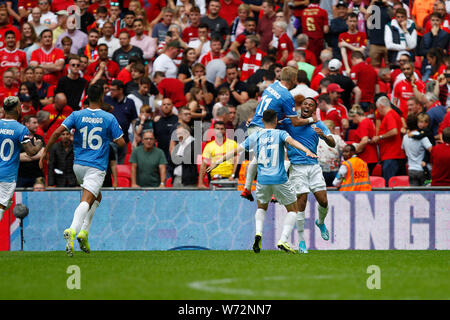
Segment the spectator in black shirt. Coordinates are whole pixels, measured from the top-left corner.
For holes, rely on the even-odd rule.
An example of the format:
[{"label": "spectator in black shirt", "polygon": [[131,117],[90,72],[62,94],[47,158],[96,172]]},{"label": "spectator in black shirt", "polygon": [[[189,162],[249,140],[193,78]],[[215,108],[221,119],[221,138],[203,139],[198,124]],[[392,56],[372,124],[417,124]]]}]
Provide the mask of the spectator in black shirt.
[{"label": "spectator in black shirt", "polygon": [[48,95],[48,91],[50,87],[49,83],[43,81],[44,71],[42,67],[37,65],[34,69],[34,75],[35,81],[34,83],[37,90],[41,105],[44,106],[53,103],[53,97],[47,97]]},{"label": "spectator in black shirt", "polygon": [[138,56],[141,61],[144,61],[143,55],[143,51],[139,48],[130,44],[130,34],[126,31],[121,31],[119,35],[119,39],[121,47],[115,51],[114,51],[113,55],[112,60],[118,64],[121,69],[125,68],[129,63],[129,58],[133,56]]},{"label": "spectator in black shirt", "polygon": [[51,149],[49,158],[48,167],[48,186],[63,187],[74,187],[78,185],[77,180],[73,171],[74,154],[71,134],[67,130],[62,133],[60,137],[60,141],[54,144]]},{"label": "spectator in black shirt", "polygon": [[340,60],[342,59],[341,56],[340,49],[338,46],[338,38],[341,33],[347,32],[348,28],[346,21],[348,11],[346,1],[340,0],[336,5],[336,11],[337,15],[336,18],[332,19],[330,23],[330,31],[326,36],[328,44],[332,48],[333,52],[333,57]]},{"label": "spectator in black shirt", "polygon": [[[20,160],[19,170],[18,172],[17,187],[27,188],[28,187],[33,187],[36,178],[44,176],[42,171],[39,167],[39,161],[43,151],[43,147],[34,157],[29,157],[21,145]],[[41,136],[36,134],[36,130],[38,129],[38,122],[36,116],[29,115],[24,117],[23,124],[26,126],[30,133],[30,137],[34,137],[38,140],[41,140],[44,146],[44,138]]]},{"label": "spectator in black shirt", "polygon": [[67,100],[67,104],[75,111],[80,110],[81,106],[80,103],[82,96],[87,84],[87,80],[81,77],[79,72],[80,66],[80,59],[76,56],[72,56],[69,60],[69,64],[68,75],[64,77],[59,79],[55,94],[62,92],[66,94]]},{"label": "spectator in black shirt", "polygon": [[80,17],[81,30],[85,33],[87,33],[87,27],[91,25],[91,24],[95,22],[95,18],[92,14],[87,11],[89,5],[89,1],[83,0],[76,0],[76,4],[80,9],[81,16]]},{"label": "spectator in black shirt", "polygon": [[227,49],[230,43],[230,32],[228,24],[225,19],[219,17],[219,13],[221,8],[221,4],[220,0],[210,0],[208,7],[208,14],[201,18],[200,22],[208,25],[210,30],[210,36],[211,38],[215,37],[219,37],[222,41],[221,40],[224,49]]},{"label": "spectator in black shirt", "polygon": [[354,94],[354,98],[355,104],[359,104],[361,97],[361,91],[359,87],[355,85],[352,79],[339,73],[343,63],[336,59],[332,59],[328,65],[329,75],[326,77],[333,83],[337,83],[344,91],[341,95],[342,101],[348,110],[351,106],[350,102],[352,93]]},{"label": "spectator in black shirt", "polygon": [[261,63],[261,67],[247,79],[247,84],[252,84],[256,85],[259,83],[264,81],[264,79],[263,78],[271,66],[276,63],[276,58],[271,55],[267,55],[262,58]]},{"label": "spectator in black shirt", "polygon": [[218,92],[223,86],[229,89],[231,94],[229,104],[236,106],[245,103],[248,99],[247,87],[245,83],[239,80],[237,66],[235,65],[228,65],[226,69],[226,73],[225,82],[217,88]]},{"label": "spectator in black shirt", "polygon": [[154,127],[154,133],[158,143],[158,148],[162,149],[169,163],[169,167],[171,164],[171,160],[169,148],[171,139],[171,134],[176,128],[178,121],[178,117],[172,113],[173,107],[172,101],[168,98],[164,98],[160,107],[161,115],[160,117],[155,118]]}]

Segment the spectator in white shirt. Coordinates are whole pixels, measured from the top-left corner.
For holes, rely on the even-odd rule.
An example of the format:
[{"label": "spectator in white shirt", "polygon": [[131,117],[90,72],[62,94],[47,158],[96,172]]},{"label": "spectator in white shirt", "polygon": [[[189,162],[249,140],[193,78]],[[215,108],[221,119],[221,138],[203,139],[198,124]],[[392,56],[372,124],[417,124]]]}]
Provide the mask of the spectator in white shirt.
[{"label": "spectator in white shirt", "polygon": [[104,23],[102,31],[103,37],[101,37],[98,41],[98,45],[102,44],[106,44],[108,47],[108,58],[112,58],[114,51],[120,48],[121,47],[119,39],[113,36],[114,32],[114,24],[108,21]]},{"label": "spectator in white shirt", "polygon": [[180,48],[180,42],[175,40],[168,43],[167,44],[164,51],[154,62],[153,66],[153,70],[152,77],[156,71],[160,71],[165,73],[166,78],[177,78],[178,73],[178,69],[176,65],[173,60],[178,56]]}]

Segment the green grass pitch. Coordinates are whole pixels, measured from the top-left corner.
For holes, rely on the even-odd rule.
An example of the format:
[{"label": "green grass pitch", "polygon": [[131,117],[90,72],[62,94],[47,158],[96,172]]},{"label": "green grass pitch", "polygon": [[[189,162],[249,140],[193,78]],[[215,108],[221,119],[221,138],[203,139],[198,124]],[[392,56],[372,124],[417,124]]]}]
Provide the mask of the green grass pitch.
[{"label": "green grass pitch", "polygon": [[[450,299],[450,251],[310,251],[308,255],[288,254],[278,251],[262,251],[259,255],[249,251],[158,251],[94,252],[87,254],[77,251],[72,259],[61,252],[0,252],[0,299],[199,299],[280,299],[284,300],[315,299]],[[68,290],[67,285],[68,275],[67,268],[73,264],[80,268],[80,289]],[[368,290],[367,281],[371,275],[366,269],[373,264],[380,268],[381,289]]]}]

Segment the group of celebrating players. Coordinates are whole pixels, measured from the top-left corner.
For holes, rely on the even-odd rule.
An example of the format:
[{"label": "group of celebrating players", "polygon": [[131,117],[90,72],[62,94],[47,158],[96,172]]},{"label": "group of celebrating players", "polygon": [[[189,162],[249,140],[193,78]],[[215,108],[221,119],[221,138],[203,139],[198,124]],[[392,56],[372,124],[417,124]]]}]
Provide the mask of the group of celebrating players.
[{"label": "group of celebrating players", "polygon": [[[263,224],[268,205],[274,195],[280,204],[285,206],[287,211],[281,236],[277,245],[279,249],[289,253],[296,252],[287,241],[296,223],[299,237],[299,253],[308,253],[304,237],[305,210],[308,192],[312,191],[319,204],[319,216],[315,223],[320,230],[323,240],[329,240],[329,233],[324,222],[328,209],[326,186],[316,155],[319,139],[323,139],[330,147],[335,147],[335,142],[328,128],[320,121],[316,122],[313,116],[316,112],[317,102],[312,98],[306,98],[301,105],[296,107],[290,90],[296,85],[297,69],[290,67],[282,68],[280,79],[266,88],[257,107],[254,117],[248,127],[248,137],[239,147],[212,163],[208,169],[210,171],[223,161],[245,150],[254,152],[254,156],[249,166],[244,196],[252,201],[251,184],[257,172],[256,198],[258,207],[255,214],[256,233],[253,248],[255,254],[261,251]],[[125,143],[122,130],[115,117],[102,109],[104,95],[103,86],[94,84],[88,88],[89,107],[72,113],[52,135],[44,150],[40,163],[41,168],[48,156],[49,150],[65,130],[74,130],[74,172],[83,191],[80,202],[74,213],[72,224],[63,233],[66,244],[66,254],[73,256],[75,239],[83,252],[90,253],[88,235],[94,214],[101,201],[101,187],[105,178],[111,141],[122,147]],[[20,100],[16,97],[6,97],[3,103],[5,118],[0,120],[0,219],[11,204],[15,188],[20,159],[19,155],[21,143],[29,156],[35,155],[42,146],[41,142],[30,138],[28,129],[17,121],[21,113]],[[290,163],[290,174],[288,178],[285,166],[285,147]]]}]

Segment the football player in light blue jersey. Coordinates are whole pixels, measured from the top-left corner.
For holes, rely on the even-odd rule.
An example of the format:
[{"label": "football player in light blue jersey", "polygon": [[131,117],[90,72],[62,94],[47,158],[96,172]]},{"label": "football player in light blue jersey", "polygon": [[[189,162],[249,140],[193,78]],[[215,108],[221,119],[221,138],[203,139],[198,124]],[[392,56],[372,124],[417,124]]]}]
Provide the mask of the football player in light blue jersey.
[{"label": "football player in light blue jersey", "polygon": [[[324,222],[326,216],[328,211],[328,202],[327,198],[326,185],[321,168],[316,159],[308,157],[303,151],[288,146],[288,155],[291,165],[289,179],[295,190],[297,197],[297,203],[299,211],[297,215],[297,230],[299,237],[299,253],[308,253],[304,239],[305,210],[306,206],[308,194],[311,190],[319,204],[318,208],[319,214],[316,224],[320,229],[322,238],[329,241],[329,234]],[[335,142],[328,128],[320,121],[314,124],[310,124],[296,127],[292,126],[290,119],[285,119],[283,122],[283,129],[287,131],[294,139],[302,144],[313,153],[317,153],[317,147],[320,139],[324,140],[328,146],[335,147]],[[306,98],[298,105],[296,105],[296,110],[302,118],[309,118],[316,112],[317,102],[312,98]]]},{"label": "football player in light blue jersey", "polygon": [[43,160],[47,158],[48,152],[59,137],[66,130],[75,129],[74,138],[74,172],[83,190],[80,203],[74,213],[73,221],[70,227],[64,231],[64,237],[66,240],[66,251],[69,256],[73,256],[75,235],[79,243],[80,247],[84,252],[89,253],[90,251],[88,240],[88,234],[95,211],[99,205],[101,200],[101,194],[100,190],[104,180],[109,159],[109,145],[112,140],[120,147],[124,147],[125,143],[122,130],[116,118],[111,114],[100,109],[102,107],[104,94],[103,87],[95,84],[90,86],[88,90],[89,108],[73,112],[52,135],[44,151],[40,164],[42,166]]},{"label": "football player in light blue jersey", "polygon": [[21,108],[19,99],[13,95],[4,99],[3,107],[5,114],[5,118],[0,120],[0,222],[4,213],[12,204],[12,199],[14,194],[20,161],[21,144],[28,156],[33,157],[42,147],[42,141],[38,140],[30,139],[28,129],[17,121],[21,113]]},{"label": "football player in light blue jersey", "polygon": [[[314,121],[313,118],[307,119],[300,118],[294,110],[295,103],[292,95],[289,90],[295,87],[297,82],[297,69],[290,67],[286,67],[281,70],[280,80],[268,86],[263,92],[261,100],[257,106],[254,116],[248,127],[248,133],[249,135],[264,128],[264,124],[262,118],[264,111],[269,110],[273,110],[277,113],[277,118],[281,120],[286,117],[291,118],[291,123],[295,126],[305,125]],[[256,159],[254,157],[249,164],[247,170],[245,187],[240,196],[252,201],[254,200],[250,190],[257,171]]]},{"label": "football player in light blue jersey", "polygon": [[292,138],[287,132],[281,130],[275,129],[277,125],[277,115],[275,110],[270,109],[263,112],[263,117],[264,129],[252,134],[234,151],[229,152],[224,156],[213,163],[208,169],[209,172],[222,162],[227,159],[245,150],[254,150],[257,161],[257,167],[258,173],[256,193],[257,203],[258,208],[255,215],[256,227],[256,233],[253,247],[254,253],[259,253],[261,248],[263,224],[268,205],[272,198],[272,195],[275,195],[279,203],[285,206],[288,213],[285,219],[283,229],[280,240],[277,244],[278,248],[286,252],[295,252],[290,246],[287,241],[288,237],[292,232],[297,216],[297,200],[294,189],[288,179],[284,164],[285,145],[289,145],[303,151],[308,157],[317,158],[317,156],[311,152],[300,143]]}]

